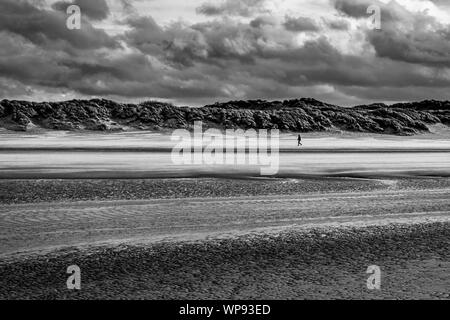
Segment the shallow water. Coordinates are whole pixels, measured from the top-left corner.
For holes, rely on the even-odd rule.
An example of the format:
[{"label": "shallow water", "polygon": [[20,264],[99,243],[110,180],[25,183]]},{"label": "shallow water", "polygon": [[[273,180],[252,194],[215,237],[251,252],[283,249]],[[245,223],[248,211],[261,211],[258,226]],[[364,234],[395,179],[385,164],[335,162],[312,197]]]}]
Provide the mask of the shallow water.
[{"label": "shallow water", "polygon": [[[261,175],[261,167],[268,167],[268,162],[261,166],[261,159],[257,158],[258,164],[249,164],[248,158],[245,164],[206,165],[203,161],[196,164],[175,164],[172,158],[172,149],[176,142],[168,135],[144,132],[132,132],[108,134],[86,133],[48,132],[40,134],[18,133],[0,133],[0,178],[77,178],[127,178],[214,176],[234,176],[241,177]],[[410,137],[386,137],[382,136],[345,138],[337,136],[325,137],[304,136],[303,147],[298,149],[295,135],[282,135],[279,144],[279,155],[275,153],[265,160],[272,164],[273,172],[280,176],[328,175],[365,177],[382,176],[450,176],[450,139],[440,138],[429,139]],[[223,141],[224,146],[229,145],[234,139],[230,138]],[[237,156],[233,154],[234,162]]]}]

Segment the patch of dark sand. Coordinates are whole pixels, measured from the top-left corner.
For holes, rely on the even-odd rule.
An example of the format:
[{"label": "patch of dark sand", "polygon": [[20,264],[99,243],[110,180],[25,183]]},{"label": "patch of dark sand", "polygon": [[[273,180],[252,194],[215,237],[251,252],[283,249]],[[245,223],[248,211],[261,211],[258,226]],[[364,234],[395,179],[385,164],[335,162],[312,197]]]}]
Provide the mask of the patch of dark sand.
[{"label": "patch of dark sand", "polygon": [[[0,262],[0,299],[7,299],[417,299],[449,299],[450,277],[450,223],[430,223],[413,225],[394,225],[358,228],[314,229],[302,232],[291,232],[273,236],[258,236],[188,243],[165,243],[148,246],[120,246],[112,248],[98,248],[87,251],[76,249],[45,255]],[[80,265],[82,278],[82,290],[70,291],[66,289],[67,267],[74,264]],[[366,286],[367,277],[366,270],[369,265],[379,265],[382,271],[381,291],[369,291]]]},{"label": "patch of dark sand", "polygon": [[195,178],[193,179],[123,179],[59,180],[0,180],[0,203],[8,204],[21,203],[55,202],[74,201],[163,199],[205,197],[226,197],[241,196],[282,195],[314,193],[323,192],[359,192],[385,189],[395,187],[409,188],[411,186],[419,188],[450,188],[450,178],[382,180],[335,178],[286,179],[227,179]]}]

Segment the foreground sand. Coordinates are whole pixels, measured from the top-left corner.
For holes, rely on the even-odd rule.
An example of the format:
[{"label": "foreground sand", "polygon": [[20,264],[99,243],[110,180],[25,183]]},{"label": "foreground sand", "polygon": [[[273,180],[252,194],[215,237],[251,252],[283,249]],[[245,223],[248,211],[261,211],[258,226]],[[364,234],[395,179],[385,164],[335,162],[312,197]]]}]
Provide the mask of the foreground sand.
[{"label": "foreground sand", "polygon": [[[449,299],[450,277],[450,223],[425,223],[414,225],[393,225],[378,227],[323,229],[313,229],[302,232],[285,233],[274,236],[255,237],[245,236],[232,239],[186,243],[167,243],[148,246],[121,246],[100,249],[63,251],[44,256],[30,257],[13,262],[1,262],[0,298],[5,299],[219,299],[411,299]],[[65,288],[67,266],[76,263],[82,268],[82,289],[76,293]],[[381,291],[369,291],[366,287],[366,268],[374,263],[382,269]]]},{"label": "foreground sand", "polygon": [[[193,179],[170,180],[9,180],[0,182],[0,187],[13,191],[1,195],[0,221],[2,242],[0,264],[0,298],[99,299],[201,299],[332,299],[336,298],[449,299],[450,277],[450,179],[358,180],[360,179],[254,180]],[[82,271],[82,291],[71,292],[66,289],[66,267],[78,264]],[[369,265],[379,265],[382,270],[382,290],[374,292],[367,290],[365,271]]]}]

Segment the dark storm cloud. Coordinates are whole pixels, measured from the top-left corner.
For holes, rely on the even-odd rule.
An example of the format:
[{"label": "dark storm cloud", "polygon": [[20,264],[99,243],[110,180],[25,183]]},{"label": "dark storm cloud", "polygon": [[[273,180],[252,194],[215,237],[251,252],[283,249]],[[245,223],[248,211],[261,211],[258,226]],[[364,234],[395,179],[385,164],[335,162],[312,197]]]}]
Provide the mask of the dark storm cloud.
[{"label": "dark storm cloud", "polygon": [[414,37],[410,37],[409,34],[395,32],[389,28],[378,33],[371,32],[368,38],[370,42],[374,47],[378,56],[388,58],[394,60],[439,67],[450,67],[450,43],[445,34],[449,30],[438,30],[434,32],[426,32],[418,31]]},{"label": "dark storm cloud", "polygon": [[278,23],[276,19],[274,17],[270,16],[258,16],[250,22],[250,25],[255,28],[260,28],[266,26],[274,26]]},{"label": "dark storm cloud", "polygon": [[94,83],[93,88],[101,86],[102,78],[113,77],[120,79],[126,79],[148,80],[142,76],[143,72],[154,74],[153,70],[143,67],[144,58],[139,60],[129,55],[124,55],[118,58],[112,58],[108,56],[108,51],[102,52],[106,49],[113,50],[120,48],[117,41],[110,37],[102,30],[94,28],[89,22],[83,20],[81,30],[68,30],[66,26],[67,15],[64,13],[45,9],[41,6],[37,6],[31,1],[17,1],[1,0],[0,5],[0,40],[2,44],[0,48],[0,75],[14,81],[34,86],[76,90],[83,87],[80,83]]},{"label": "dark storm cloud", "polygon": [[139,57],[131,54],[123,56],[119,58],[110,58],[103,54],[91,52],[89,56],[80,55],[78,56],[73,56],[63,52],[49,52],[32,44],[28,43],[16,36],[1,32],[0,37],[1,42],[11,45],[6,49],[4,47],[0,49],[0,74],[15,80],[30,84],[55,88],[61,87],[75,89],[79,82],[97,80],[101,81],[104,78],[113,77],[119,80],[126,79],[130,79],[138,81],[146,81],[150,79],[149,75],[155,74],[150,65],[146,65],[146,59],[143,55]]},{"label": "dark storm cloud", "polygon": [[[130,32],[127,38],[143,52],[157,56],[181,71],[194,67],[199,74],[203,74],[228,81],[232,78],[235,85],[242,84],[250,90],[256,89],[244,83],[242,79],[236,81],[237,75],[244,75],[253,79],[254,83],[253,87],[257,86],[256,78],[292,86],[301,86],[331,84],[336,85],[363,85],[375,87],[387,85],[400,86],[408,85],[441,86],[450,85],[449,81],[438,78],[434,80],[406,64],[400,64],[388,61],[377,61],[370,57],[360,57],[342,53],[337,49],[324,37],[307,41],[301,46],[296,46],[292,34],[272,25],[276,32],[271,36],[270,31],[229,20],[218,20],[184,27],[178,24],[162,29],[149,17],[143,21],[131,22],[135,29]],[[207,66],[215,66],[220,68],[214,70]],[[276,40],[276,46],[270,45]]]},{"label": "dark storm cloud", "polygon": [[203,41],[202,34],[198,31],[192,28],[182,25],[179,23],[175,23],[164,29],[157,24],[152,17],[140,17],[136,19],[130,19],[128,22],[133,29],[125,34],[124,39],[132,46],[138,49],[143,53],[158,57],[162,59],[166,62],[176,66],[192,66],[194,61],[207,58],[207,44]]},{"label": "dark storm cloud", "polygon": [[163,29],[156,24],[152,18],[148,17],[130,21],[129,25],[134,28],[125,35],[131,45],[148,54],[156,55],[175,66],[184,67],[193,65],[197,62],[222,65],[226,64],[228,60],[236,59],[244,64],[253,62],[263,49],[266,39],[265,31],[254,26],[261,26],[261,22],[242,23],[234,20],[216,20],[187,26],[179,23],[175,23]]},{"label": "dark storm cloud", "polygon": [[[355,0],[351,1],[347,0],[334,0],[334,5],[335,7],[338,11],[351,17],[359,18],[363,18],[367,17],[367,11],[368,7],[372,4],[374,4],[373,1],[367,0]],[[381,4],[377,1],[374,3],[378,5]]]},{"label": "dark storm cloud", "polygon": [[367,19],[373,13],[367,9],[374,6],[380,8],[381,18],[383,22],[395,21],[402,18],[401,13],[399,17],[399,9],[402,10],[403,8],[394,1],[392,1],[387,4],[377,0],[332,0],[337,11],[349,17],[363,19]]},{"label": "dark storm cloud", "polygon": [[0,77],[0,97],[11,95],[18,96],[25,96],[29,95],[33,93],[33,89],[28,86],[24,85],[20,82],[11,80],[11,79]]},{"label": "dark storm cloud", "polygon": [[346,31],[350,29],[350,24],[347,20],[341,19],[324,19],[324,22],[328,28],[335,30]]},{"label": "dark storm cloud", "polygon": [[432,17],[421,14],[413,14],[396,6],[390,10],[396,10],[396,15],[401,19],[382,22],[382,29],[378,32],[368,32],[368,40],[373,46],[380,57],[386,57],[395,60],[408,62],[418,64],[430,65],[438,67],[442,66],[450,67],[450,38],[449,40],[450,29],[449,25],[443,25],[437,21]]},{"label": "dark storm cloud", "polygon": [[83,20],[81,30],[74,31],[67,28],[66,23],[67,15],[60,12],[41,9],[34,6],[29,1],[19,0],[2,0],[0,3],[0,31],[6,31],[20,35],[35,44],[41,46],[46,45],[50,47],[58,47],[68,45],[78,49],[107,48],[117,47],[117,43],[102,30],[94,28],[89,22]]},{"label": "dark storm cloud", "polygon": [[133,5],[133,0],[119,0],[125,13],[129,14],[132,13],[136,13],[136,10],[134,6]]},{"label": "dark storm cloud", "polygon": [[[376,1],[364,0],[335,0],[335,7],[341,12],[351,17],[360,18],[364,16],[365,9],[370,5],[375,4],[379,5],[381,9],[381,30],[367,30],[367,38],[369,42],[374,48],[379,57],[416,64],[421,64],[435,66],[450,67],[450,26],[441,24],[433,17],[429,16],[426,12],[414,13],[407,10],[395,2],[391,2],[384,4]],[[366,12],[365,17],[369,16]]]},{"label": "dark storm cloud", "polygon": [[73,5],[77,5],[80,7],[82,14],[93,20],[98,20],[98,21],[106,19],[110,15],[110,10],[105,0],[75,0],[71,2],[59,1],[53,4],[51,7],[62,12],[66,12],[68,6]]},{"label": "dark storm cloud", "polygon": [[284,24],[283,24],[286,29],[290,31],[297,32],[314,32],[319,31],[319,27],[313,19],[306,17],[294,17],[286,16],[286,18]]},{"label": "dark storm cloud", "polygon": [[[450,86],[449,55],[450,31],[447,25],[424,13],[413,13],[394,3],[385,5],[376,1],[337,0],[332,2],[334,10],[329,16],[300,17],[268,12],[267,0],[223,1],[212,5],[204,4],[197,11],[202,14],[200,22],[177,21],[164,23],[151,17],[140,14],[139,9],[144,2],[128,0],[122,0],[128,12],[120,17],[120,31],[112,36],[98,26],[118,24],[118,13],[111,14],[107,6],[83,20],[81,30],[69,30],[65,27],[67,15],[64,11],[51,9],[34,1],[0,0],[0,94],[24,96],[46,91],[52,94],[59,91],[70,91],[82,96],[100,96],[121,97],[125,99],[164,98],[196,104],[222,100],[255,98],[280,99],[303,96],[311,96],[345,104],[356,104],[374,100],[405,100],[416,97],[445,97]],[[367,7],[375,2],[382,7],[382,30],[369,30],[362,20],[368,17]]]},{"label": "dark storm cloud", "polygon": [[208,16],[229,15],[235,15],[240,16],[247,17],[251,16],[256,13],[265,11],[263,8],[266,0],[223,0],[221,4],[213,3],[205,3],[197,8],[197,12]]}]

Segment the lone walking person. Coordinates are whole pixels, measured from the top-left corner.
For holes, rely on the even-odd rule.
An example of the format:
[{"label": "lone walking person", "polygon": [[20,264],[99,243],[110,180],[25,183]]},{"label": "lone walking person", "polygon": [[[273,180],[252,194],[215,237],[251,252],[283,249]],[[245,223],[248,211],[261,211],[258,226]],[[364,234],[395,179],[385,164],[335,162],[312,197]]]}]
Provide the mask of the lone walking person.
[{"label": "lone walking person", "polygon": [[299,147],[302,146],[302,138],[300,134],[299,133],[298,137],[297,141],[298,139],[298,145]]}]

